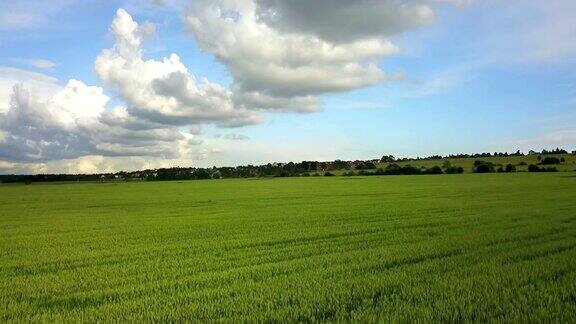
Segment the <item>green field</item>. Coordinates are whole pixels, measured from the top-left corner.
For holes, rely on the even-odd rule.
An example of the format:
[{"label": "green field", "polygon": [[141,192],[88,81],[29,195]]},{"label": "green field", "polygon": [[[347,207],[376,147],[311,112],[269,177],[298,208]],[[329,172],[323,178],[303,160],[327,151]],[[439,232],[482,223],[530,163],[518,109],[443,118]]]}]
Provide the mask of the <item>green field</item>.
[{"label": "green field", "polygon": [[459,321],[574,322],[576,318],[576,178],[573,173],[519,173],[422,176],[318,177],[259,180],[221,180],[169,182],[0,185],[0,321],[181,321],[185,320],[300,321]]}]

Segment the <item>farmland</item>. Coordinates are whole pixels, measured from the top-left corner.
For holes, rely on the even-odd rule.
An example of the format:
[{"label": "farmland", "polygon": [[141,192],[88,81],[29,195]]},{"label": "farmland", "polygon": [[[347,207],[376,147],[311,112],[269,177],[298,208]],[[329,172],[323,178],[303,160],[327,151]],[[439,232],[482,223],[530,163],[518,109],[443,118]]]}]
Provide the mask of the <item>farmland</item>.
[{"label": "farmland", "polygon": [[576,178],[573,173],[534,174],[521,172],[509,174],[475,174],[428,176],[323,177],[165,182],[22,184],[0,185],[0,321],[181,321],[185,320],[304,321],[414,321],[548,321],[573,322],[576,317]]},{"label": "farmland", "polygon": [[[397,164],[404,165],[408,164],[414,166],[428,168],[435,166],[442,166],[447,160],[452,166],[463,167],[465,173],[472,173],[475,161],[480,160],[492,163],[496,165],[503,166],[509,163],[513,165],[521,172],[528,171],[528,165],[532,164],[537,165],[541,162],[537,157],[544,158],[547,156],[537,155],[527,155],[523,156],[512,156],[500,157],[496,156],[473,158],[447,158],[437,159],[415,160],[411,160],[396,162]],[[560,171],[576,171],[576,154],[557,154],[552,156],[565,159],[564,163],[552,165]],[[390,163],[380,163],[379,167],[385,168]]]}]

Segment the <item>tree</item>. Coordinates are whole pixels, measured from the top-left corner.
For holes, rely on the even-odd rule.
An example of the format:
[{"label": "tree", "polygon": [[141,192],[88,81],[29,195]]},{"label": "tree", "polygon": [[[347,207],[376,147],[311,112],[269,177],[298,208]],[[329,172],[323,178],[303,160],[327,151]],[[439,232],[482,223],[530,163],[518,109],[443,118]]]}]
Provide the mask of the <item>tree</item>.
[{"label": "tree", "polygon": [[474,168],[473,172],[476,173],[492,173],[495,171],[494,164],[491,162],[484,161],[480,160],[478,160],[474,162]]},{"label": "tree", "polygon": [[198,169],[193,172],[193,178],[196,179],[202,180],[205,179],[209,179],[211,178],[211,174],[205,169]]},{"label": "tree", "polygon": [[513,165],[509,163],[510,164],[507,164],[504,170],[504,171],[509,173],[512,172],[516,172],[516,167]]},{"label": "tree", "polygon": [[559,158],[555,157],[546,157],[542,159],[540,163],[542,165],[551,165],[560,164],[561,162],[561,160]]},{"label": "tree", "polygon": [[384,155],[380,160],[381,163],[391,163],[396,161],[395,157],[392,155]]},{"label": "tree", "polygon": [[540,167],[536,165],[532,164],[528,166],[528,171],[531,172],[556,172],[558,171],[556,167]]},{"label": "tree", "polygon": [[351,168],[349,162],[340,160],[335,160],[333,163],[333,169],[338,170],[343,170],[341,169],[347,170]]},{"label": "tree", "polygon": [[437,166],[433,166],[432,168],[427,169],[425,173],[428,174],[442,174],[444,173],[441,167]]},{"label": "tree", "polygon": [[447,174],[460,174],[464,172],[464,171],[463,167],[459,166],[459,167],[452,166],[450,167],[445,169],[444,172]]},{"label": "tree", "polygon": [[385,170],[385,174],[392,175],[397,175],[402,174],[402,169],[398,164],[392,163],[388,165]]},{"label": "tree", "polygon": [[422,173],[420,169],[412,166],[410,165],[405,165],[405,166],[401,168],[400,174],[409,175],[421,174]]},{"label": "tree", "polygon": [[364,162],[364,163],[362,168],[365,169],[376,169],[376,165],[371,161],[368,161]]}]

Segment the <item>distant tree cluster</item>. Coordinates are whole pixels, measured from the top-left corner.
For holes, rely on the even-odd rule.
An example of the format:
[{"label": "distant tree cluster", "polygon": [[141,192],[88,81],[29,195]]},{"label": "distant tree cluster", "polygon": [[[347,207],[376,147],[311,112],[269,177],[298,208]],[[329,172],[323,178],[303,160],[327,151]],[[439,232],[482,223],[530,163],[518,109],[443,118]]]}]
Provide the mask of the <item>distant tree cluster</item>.
[{"label": "distant tree cluster", "polygon": [[[464,158],[476,158],[518,156],[525,156],[519,150],[514,153],[501,152],[451,155],[446,156],[434,155],[422,158],[404,158],[398,159],[391,155],[385,155],[378,159],[349,161],[339,160],[322,162],[316,161],[309,161],[282,163],[270,163],[262,165],[249,165],[233,167],[218,167],[206,168],[180,167],[152,169],[128,172],[89,174],[48,174],[26,175],[0,175],[0,182],[4,183],[17,182],[27,183],[40,182],[101,181],[150,181],[193,180],[235,178],[277,177],[314,176],[334,176],[336,170],[345,171],[341,174],[345,176],[364,175],[412,175],[435,174],[459,174],[465,172],[461,166],[452,166],[449,161],[444,161],[443,166],[423,167],[415,167],[405,162],[410,161]],[[476,160],[472,172],[479,173],[504,172],[516,172],[516,167],[511,164],[503,165],[481,160]],[[557,148],[549,151],[544,149],[541,153],[530,151],[530,155],[538,154],[539,165],[556,165],[566,162],[564,157],[544,156],[540,155],[568,154],[564,149]],[[554,167],[541,167],[537,165],[530,165],[528,168],[530,172],[551,172],[558,170]],[[378,168],[378,163],[387,164],[385,168]],[[517,165],[527,165],[524,161]]]},{"label": "distant tree cluster", "polygon": [[499,166],[498,170],[496,171],[500,172],[504,172],[507,173],[516,172],[516,166],[513,166],[515,165],[509,163],[505,166]]},{"label": "distant tree cluster", "polygon": [[460,167],[453,168],[451,167],[445,170],[438,166],[434,166],[429,168],[421,167],[420,168],[409,165],[400,166],[399,164],[394,163],[390,163],[384,168],[379,168],[373,171],[360,170],[358,173],[350,172],[344,173],[345,176],[360,175],[417,175],[436,174],[453,173],[451,174],[459,173],[463,173],[464,169]]},{"label": "distant tree cluster", "polygon": [[444,156],[440,155],[433,155],[425,157],[419,157],[411,158],[407,157],[390,161],[385,162],[401,162],[415,160],[415,161],[422,160],[432,160],[449,159],[476,158],[499,157],[524,156],[526,155],[519,150],[513,153],[503,152],[497,152],[491,153],[487,152],[485,153],[463,154],[452,154]]},{"label": "distant tree cluster", "polygon": [[445,161],[443,164],[443,169],[446,174],[460,174],[464,172],[464,171],[463,167],[459,166],[458,167],[454,166],[451,165],[450,161]]},{"label": "distant tree cluster", "polygon": [[566,160],[562,157],[560,158],[554,157],[543,157],[545,158],[541,159],[539,164],[544,165],[554,165],[558,164],[566,162],[564,161]]},{"label": "distant tree cluster", "polygon": [[[425,160],[455,159],[460,158],[477,158],[500,157],[525,156],[526,154],[518,150],[512,153],[504,152],[497,152],[489,153],[491,152],[468,154],[452,154],[444,156],[440,155],[433,155],[425,157],[407,157],[396,159],[391,155],[385,155],[379,162],[386,163],[397,162]],[[556,154],[569,154],[568,150],[557,148],[550,150],[543,149],[540,153],[532,151],[529,152],[529,156],[531,154],[551,155]]]},{"label": "distant tree cluster", "polygon": [[543,150],[542,150],[541,154],[544,155],[562,154],[569,154],[567,153],[569,152],[564,149],[557,148],[549,151],[545,149]]},{"label": "distant tree cluster", "polygon": [[380,160],[381,163],[391,163],[396,161],[395,157],[392,155],[384,155]]},{"label": "distant tree cluster", "polygon": [[[504,165],[499,164],[495,164],[491,162],[480,160],[475,160],[474,163],[474,168],[472,171],[475,173],[494,173],[492,172],[507,173],[516,172],[516,166],[511,163]],[[520,162],[519,165],[526,165],[526,162]]]},{"label": "distant tree cluster", "polygon": [[474,163],[473,173],[491,173],[495,172],[495,167],[494,163],[486,161],[480,160],[476,160]]},{"label": "distant tree cluster", "polygon": [[474,163],[473,173],[492,173],[496,172],[503,173],[507,173],[516,172],[516,166],[510,163],[504,166],[502,165],[497,165],[491,162],[480,160],[476,160]]},{"label": "distant tree cluster", "polygon": [[394,163],[388,165],[384,170],[384,174],[389,175],[408,175],[431,174],[444,174],[443,170],[438,166],[434,166],[430,168],[419,168],[409,165],[400,166],[400,165]]},{"label": "distant tree cluster", "polygon": [[354,169],[357,170],[372,170],[377,168],[376,164],[372,161],[355,161],[354,164]]},{"label": "distant tree cluster", "polygon": [[528,167],[528,171],[531,172],[556,172],[558,171],[556,167],[541,167],[537,165],[531,164]]}]

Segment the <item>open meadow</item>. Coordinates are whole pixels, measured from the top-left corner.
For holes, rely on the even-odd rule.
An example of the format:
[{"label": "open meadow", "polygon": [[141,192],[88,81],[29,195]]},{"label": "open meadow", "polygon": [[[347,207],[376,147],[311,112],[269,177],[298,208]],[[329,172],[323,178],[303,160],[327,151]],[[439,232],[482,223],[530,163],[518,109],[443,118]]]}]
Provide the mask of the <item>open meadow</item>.
[{"label": "open meadow", "polygon": [[185,320],[300,321],[348,320],[355,321],[488,321],[573,322],[576,318],[576,176],[572,173],[540,173],[348,177],[321,177],[191,181],[179,182],[77,183],[0,185],[0,321],[181,321]]}]

